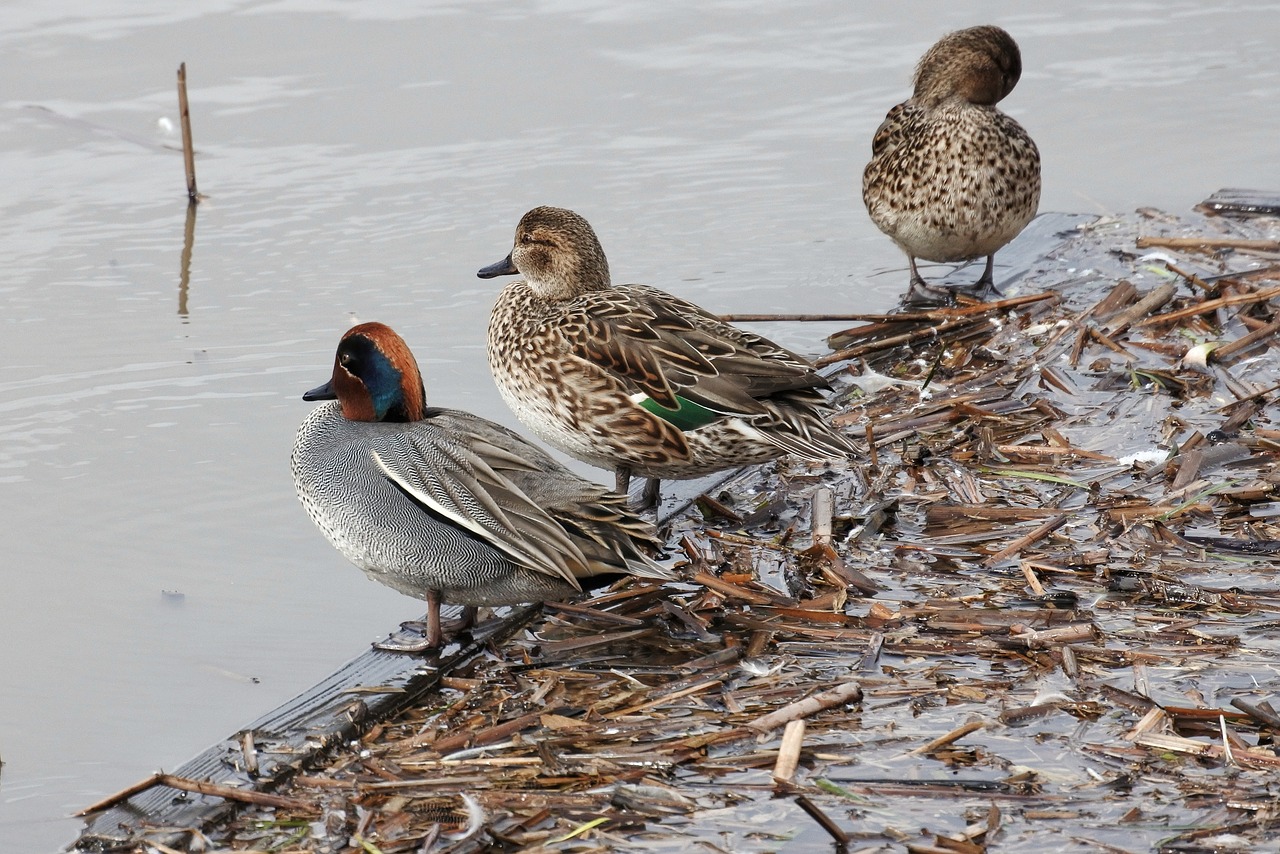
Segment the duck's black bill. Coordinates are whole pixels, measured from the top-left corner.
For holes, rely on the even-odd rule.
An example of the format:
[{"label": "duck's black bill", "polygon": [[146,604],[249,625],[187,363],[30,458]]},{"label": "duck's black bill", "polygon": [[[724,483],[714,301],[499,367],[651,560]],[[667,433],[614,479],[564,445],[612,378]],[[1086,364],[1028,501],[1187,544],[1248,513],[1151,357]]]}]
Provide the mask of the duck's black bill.
[{"label": "duck's black bill", "polygon": [[302,400],[307,401],[334,400],[337,396],[334,390],[332,380],[318,387],[303,393]]},{"label": "duck's black bill", "polygon": [[504,275],[513,275],[518,274],[518,270],[513,263],[510,254],[506,258],[498,262],[482,268],[476,273],[479,278],[486,279]]}]

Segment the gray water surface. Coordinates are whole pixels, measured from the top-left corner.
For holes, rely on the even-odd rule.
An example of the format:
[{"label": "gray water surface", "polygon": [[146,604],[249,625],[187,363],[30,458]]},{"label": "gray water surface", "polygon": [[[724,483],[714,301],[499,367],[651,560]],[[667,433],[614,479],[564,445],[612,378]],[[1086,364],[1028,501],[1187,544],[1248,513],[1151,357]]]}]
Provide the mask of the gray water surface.
[{"label": "gray water surface", "polygon": [[[650,281],[720,312],[866,311],[891,308],[906,283],[904,258],[868,221],[858,192],[871,136],[889,107],[906,97],[914,61],[942,32],[978,23],[1001,23],[1021,42],[1026,73],[1003,106],[1030,130],[1045,157],[1043,209],[1105,213],[1152,205],[1180,213],[1223,185],[1279,189],[1280,5],[1263,3],[971,3],[723,2],[704,4],[570,0],[547,2],[100,2],[91,6],[24,2],[0,5],[0,170],[4,229],[0,233],[0,494],[6,523],[0,596],[0,851],[53,850],[75,836],[70,813],[160,768],[169,769],[326,675],[422,606],[368,581],[331,550],[295,502],[287,464],[294,430],[309,409],[298,395],[327,378],[337,338],[354,319],[387,321],[403,333],[424,366],[430,398],[517,426],[490,384],[483,353],[487,313],[498,284],[476,280],[474,270],[506,255],[518,216],[536,203],[574,207],[594,223],[619,281]],[[201,191],[188,288],[179,292],[186,208],[178,137],[174,71],[187,61]],[[764,323],[759,329],[811,354],[830,327]]]}]

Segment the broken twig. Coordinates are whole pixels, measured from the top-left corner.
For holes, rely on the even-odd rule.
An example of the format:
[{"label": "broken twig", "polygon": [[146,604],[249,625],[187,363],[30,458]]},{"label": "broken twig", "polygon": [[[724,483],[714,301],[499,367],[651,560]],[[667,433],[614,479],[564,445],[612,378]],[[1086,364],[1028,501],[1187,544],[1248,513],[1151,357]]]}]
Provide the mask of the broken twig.
[{"label": "broken twig", "polygon": [[187,191],[190,203],[195,204],[202,198],[197,189],[195,172],[193,138],[192,133],[186,83],[186,70],[185,62],[180,64],[177,74],[181,132],[182,132],[184,163]]},{"label": "broken twig", "polygon": [[809,717],[827,709],[861,701],[862,690],[858,682],[850,681],[790,704],[778,710],[762,716],[745,725],[762,734],[767,733],[792,721]]}]

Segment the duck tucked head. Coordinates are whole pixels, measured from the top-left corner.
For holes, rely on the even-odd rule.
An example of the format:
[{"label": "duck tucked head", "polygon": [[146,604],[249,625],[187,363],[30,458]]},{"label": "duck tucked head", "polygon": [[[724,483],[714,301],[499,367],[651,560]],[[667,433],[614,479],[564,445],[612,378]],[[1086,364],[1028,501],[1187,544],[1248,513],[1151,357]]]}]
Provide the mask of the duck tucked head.
[{"label": "duck tucked head", "polygon": [[305,401],[338,399],[344,417],[353,421],[377,421],[408,422],[420,420],[425,416],[425,390],[415,358],[402,338],[387,325],[371,322],[354,326],[344,334],[338,345],[331,381],[304,394]]},{"label": "duck tucked head", "polygon": [[944,36],[925,53],[915,71],[913,101],[923,106],[934,106],[954,96],[978,105],[994,105],[1010,93],[1018,82],[1021,72],[1020,50],[1011,36],[1004,30],[996,26],[984,25],[953,32]]},{"label": "duck tucked head", "polygon": [[588,291],[607,289],[610,285],[608,262],[594,231],[584,218],[570,210],[542,205],[527,212],[517,226],[514,246],[508,258],[477,271],[480,278],[490,278],[501,275],[522,274],[531,289],[541,298],[554,301],[570,299]]}]

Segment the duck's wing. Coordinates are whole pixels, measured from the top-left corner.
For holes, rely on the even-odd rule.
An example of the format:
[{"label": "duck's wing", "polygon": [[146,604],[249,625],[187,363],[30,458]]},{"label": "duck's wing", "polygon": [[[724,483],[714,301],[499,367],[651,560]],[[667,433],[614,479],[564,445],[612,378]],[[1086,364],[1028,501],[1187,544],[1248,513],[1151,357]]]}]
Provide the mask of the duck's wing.
[{"label": "duck's wing", "polygon": [[785,391],[828,385],[805,360],[761,337],[729,325],[697,306],[654,288],[633,285],[592,292],[581,298],[565,327],[571,351],[638,390],[665,409],[677,411],[685,400],[719,414],[758,415],[764,412],[760,399]]},{"label": "duck's wing", "polygon": [[587,574],[619,572],[645,577],[668,580],[675,577],[671,571],[653,561],[642,549],[656,552],[661,546],[652,523],[629,509],[627,497],[577,475],[513,431],[475,415],[457,410],[440,410],[436,420],[450,425],[451,432],[465,434],[470,448],[488,462],[491,468],[517,486],[520,491],[561,525],[586,557]]},{"label": "duck's wing", "polygon": [[410,430],[386,434],[377,441],[371,455],[384,475],[426,510],[469,532],[522,566],[580,587],[577,578],[588,573],[587,559],[564,527],[502,471],[537,471],[537,466],[509,450],[484,442],[475,444],[447,429],[438,428],[427,419]]},{"label": "duck's wing", "polygon": [[873,136],[872,147],[872,158],[885,156],[903,141],[907,130],[914,122],[921,108],[908,101],[899,104],[892,108]]}]

